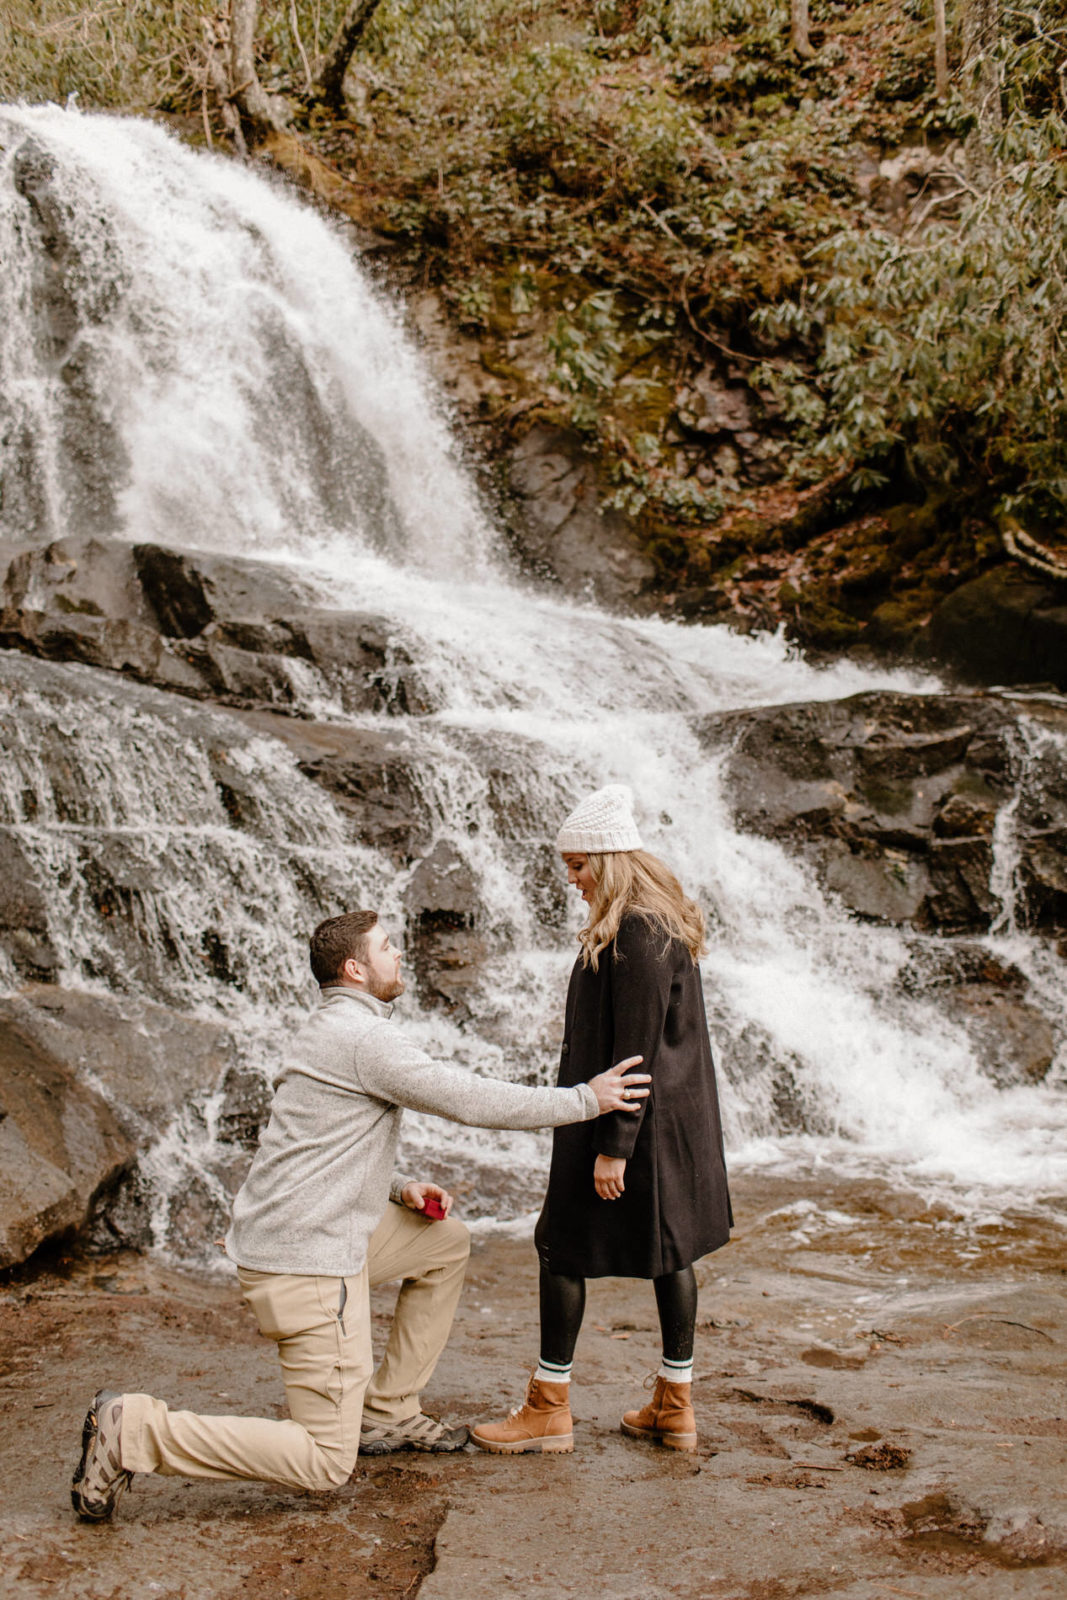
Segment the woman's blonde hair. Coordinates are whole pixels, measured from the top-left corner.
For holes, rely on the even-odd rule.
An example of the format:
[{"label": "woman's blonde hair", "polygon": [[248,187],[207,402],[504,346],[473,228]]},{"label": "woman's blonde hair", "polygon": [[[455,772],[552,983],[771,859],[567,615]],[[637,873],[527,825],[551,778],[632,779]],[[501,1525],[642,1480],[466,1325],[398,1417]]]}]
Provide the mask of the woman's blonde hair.
[{"label": "woman's blonde hair", "polygon": [[586,853],[594,882],[587,923],[577,936],[583,948],[582,961],[596,972],[600,953],[614,940],[624,913],[637,912],[662,929],[666,940],[677,939],[687,946],[694,961],[707,952],[704,915],[695,901],[686,895],[677,877],[661,860],[643,849],[623,852]]}]

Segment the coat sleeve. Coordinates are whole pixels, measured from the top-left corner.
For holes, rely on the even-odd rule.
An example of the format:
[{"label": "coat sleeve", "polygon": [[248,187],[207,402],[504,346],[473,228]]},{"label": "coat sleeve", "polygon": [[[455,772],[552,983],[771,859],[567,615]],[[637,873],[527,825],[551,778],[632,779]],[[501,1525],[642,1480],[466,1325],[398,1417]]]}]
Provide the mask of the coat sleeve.
[{"label": "coat sleeve", "polygon": [[630,915],[621,924],[612,949],[601,958],[612,960],[613,1064],[636,1054],[644,1057],[642,1066],[633,1070],[652,1073],[651,1093],[639,1112],[617,1112],[600,1117],[594,1136],[597,1153],[627,1159],[631,1156],[655,1089],[656,1056],[663,1033],[670,998],[673,968],[670,943],[664,933],[641,917]]},{"label": "coat sleeve", "polygon": [[599,1115],[595,1093],[585,1083],[574,1088],[528,1087],[478,1075],[433,1060],[388,1026],[373,1030],[361,1043],[355,1071],[363,1091],[391,1104],[439,1116],[464,1125],[512,1129],[534,1129],[590,1120]]}]

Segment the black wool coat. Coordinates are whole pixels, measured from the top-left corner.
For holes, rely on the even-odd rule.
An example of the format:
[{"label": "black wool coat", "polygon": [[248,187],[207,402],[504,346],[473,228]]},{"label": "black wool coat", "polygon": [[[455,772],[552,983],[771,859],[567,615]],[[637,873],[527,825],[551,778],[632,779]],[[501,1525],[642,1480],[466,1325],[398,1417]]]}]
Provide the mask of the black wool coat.
[{"label": "black wool coat", "polygon": [[[629,1056],[643,1055],[644,1064],[633,1071],[651,1073],[650,1094],[639,1113],[621,1112],[555,1129],[548,1190],[538,1234],[543,1258],[552,1271],[581,1277],[618,1276],[650,1278],[679,1270],[727,1242],[733,1218],[728,1191],[717,1090],[699,971],[687,948],[640,914],[627,913],[612,944],[600,953],[597,972],[579,959],[571,975],[558,1083],[569,1087],[588,1080]],[[596,1154],[627,1158],[624,1195],[613,1201],[599,1200],[592,1181]]]}]

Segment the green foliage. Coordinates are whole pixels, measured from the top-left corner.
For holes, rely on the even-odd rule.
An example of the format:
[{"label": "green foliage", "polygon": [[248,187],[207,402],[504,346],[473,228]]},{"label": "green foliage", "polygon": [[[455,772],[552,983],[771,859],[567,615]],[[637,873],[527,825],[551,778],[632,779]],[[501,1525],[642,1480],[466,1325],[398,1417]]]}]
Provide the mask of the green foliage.
[{"label": "green foliage", "polygon": [[595,431],[599,418],[598,402],[603,392],[614,385],[623,348],[613,293],[603,292],[589,297],[570,315],[560,316],[547,342],[553,361],[549,377],[569,400],[571,420],[581,431]]},{"label": "green foliage", "polygon": [[801,294],[755,311],[754,325],[762,338],[815,352],[814,368],[788,362],[765,366],[761,375],[797,427],[797,444],[812,471],[851,461],[856,489],[882,483],[903,451],[913,473],[931,485],[983,486],[989,503],[1039,524],[1060,524],[1067,513],[1067,125],[1059,92],[1051,102],[1039,100],[1035,87],[1067,76],[1067,27],[1055,27],[1047,9],[1026,14],[1031,32],[1004,44],[1004,65],[1010,111],[988,163],[988,186],[980,190],[958,173],[959,217],[901,231],[851,226],[811,251]]},{"label": "green foliage", "polygon": [[191,95],[190,69],[197,58],[201,36],[201,7],[189,0],[174,0],[168,4],[139,0],[81,6],[70,0],[5,0],[4,29],[0,30],[0,99],[65,102],[73,94],[84,107],[140,109],[167,108]]}]

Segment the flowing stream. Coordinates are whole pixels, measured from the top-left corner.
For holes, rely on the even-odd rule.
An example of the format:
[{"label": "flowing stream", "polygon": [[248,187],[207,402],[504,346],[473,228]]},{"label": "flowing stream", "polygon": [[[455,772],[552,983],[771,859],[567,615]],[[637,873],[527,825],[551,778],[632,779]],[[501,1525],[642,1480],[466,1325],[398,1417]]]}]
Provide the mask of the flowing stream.
[{"label": "flowing stream", "polygon": [[[896,983],[916,940],[848,917],[783,848],[737,830],[693,723],[709,711],[836,697],[870,688],[933,689],[932,680],[844,663],[816,671],[777,638],[612,616],[583,601],[538,593],[514,577],[395,309],[373,288],[338,230],[276,183],[224,159],[193,153],[149,122],[25,107],[0,111],[0,539],[41,544],[78,531],[256,557],[281,565],[325,605],[386,615],[413,654],[431,712],[350,719],[402,729],[416,751],[419,793],[435,839],[451,841],[472,865],[492,948],[475,1024],[460,1028],[405,999],[402,1026],[475,1070],[550,1079],[580,903],[560,926],[536,872],[562,816],[583,790],[616,779],[632,784],[646,845],[673,863],[710,913],[712,950],[703,967],[733,1163],[885,1176],[948,1193],[963,1211],[1043,1203],[1067,1183],[1066,1048],[1043,1085],[997,1089],[962,1029]],[[48,895],[41,913],[68,983],[141,995],[227,1022],[263,1047],[310,999],[303,940],[317,917],[344,904],[373,903],[399,928],[407,879],[270,737],[233,732],[233,719],[91,671],[0,657],[0,818]],[[988,945],[1021,967],[1051,1019],[1062,1026],[1063,962],[1015,926],[1010,817],[998,831],[994,887],[1004,909]],[[407,1155],[520,1165],[535,1191],[545,1140],[470,1132],[412,1118]],[[212,1107],[168,1130],[147,1164],[161,1193],[182,1163],[210,1167]],[[311,679],[298,689],[308,716],[343,722],[347,714]],[[513,804],[506,828],[486,776],[487,752],[507,768]],[[238,827],[220,800],[220,762],[252,799]],[[120,916],[93,886],[120,883]]]}]

